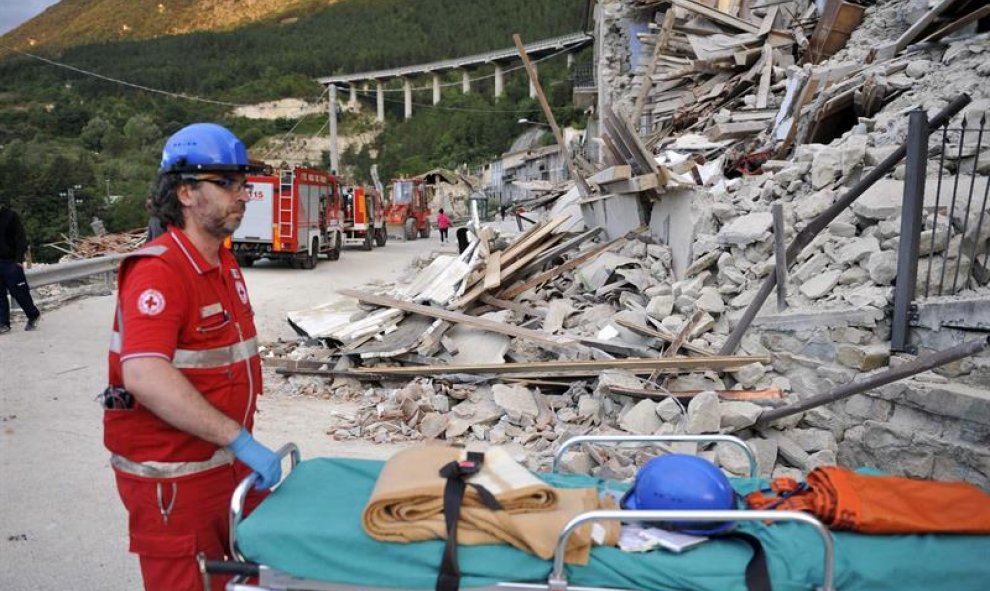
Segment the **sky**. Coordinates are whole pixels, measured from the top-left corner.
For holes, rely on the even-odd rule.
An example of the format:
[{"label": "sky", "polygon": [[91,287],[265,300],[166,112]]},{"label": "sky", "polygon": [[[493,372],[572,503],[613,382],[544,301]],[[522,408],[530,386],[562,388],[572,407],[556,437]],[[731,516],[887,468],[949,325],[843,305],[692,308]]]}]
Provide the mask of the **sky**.
[{"label": "sky", "polygon": [[55,4],[60,0],[0,0],[0,35],[4,34],[40,13],[46,8],[51,5]]}]

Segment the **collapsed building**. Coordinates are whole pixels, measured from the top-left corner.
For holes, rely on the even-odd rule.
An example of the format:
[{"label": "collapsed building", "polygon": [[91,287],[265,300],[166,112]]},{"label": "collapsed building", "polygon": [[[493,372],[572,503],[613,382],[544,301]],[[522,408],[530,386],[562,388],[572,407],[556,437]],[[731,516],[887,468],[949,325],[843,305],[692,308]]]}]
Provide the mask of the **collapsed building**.
[{"label": "collapsed building", "polygon": [[[987,112],[990,102],[988,10],[978,2],[890,0],[862,6],[840,0],[739,3],[684,0],[623,0],[596,4],[596,125],[589,132],[595,157],[573,159],[580,178],[527,204],[533,225],[516,237],[498,236],[493,227],[471,224],[471,245],[458,256],[439,255],[393,285],[349,293],[363,305],[336,304],[290,314],[290,321],[312,341],[274,345],[268,365],[291,377],[271,387],[356,401],[356,413],[336,413],[327,430],[332,437],[387,442],[436,439],[516,445],[534,469],[547,467],[553,450],[571,436],[586,434],[737,434],[754,447],[761,476],[798,475],[822,464],[865,466],[914,477],[969,481],[990,489],[990,356],[984,351],[990,319]],[[632,477],[640,450],[619,448],[606,452],[590,449],[565,453],[565,468],[616,478]],[[746,474],[746,457],[730,446],[677,443],[710,458],[734,475]]]}]

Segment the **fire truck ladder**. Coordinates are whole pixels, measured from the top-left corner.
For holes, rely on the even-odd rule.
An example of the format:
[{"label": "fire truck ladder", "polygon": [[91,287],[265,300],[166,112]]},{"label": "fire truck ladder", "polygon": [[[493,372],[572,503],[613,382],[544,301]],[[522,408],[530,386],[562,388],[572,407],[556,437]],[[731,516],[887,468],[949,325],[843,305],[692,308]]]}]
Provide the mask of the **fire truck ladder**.
[{"label": "fire truck ladder", "polygon": [[283,241],[294,237],[294,227],[293,186],[293,175],[291,171],[284,171],[281,176],[281,185],[278,200],[278,212],[279,236]]}]

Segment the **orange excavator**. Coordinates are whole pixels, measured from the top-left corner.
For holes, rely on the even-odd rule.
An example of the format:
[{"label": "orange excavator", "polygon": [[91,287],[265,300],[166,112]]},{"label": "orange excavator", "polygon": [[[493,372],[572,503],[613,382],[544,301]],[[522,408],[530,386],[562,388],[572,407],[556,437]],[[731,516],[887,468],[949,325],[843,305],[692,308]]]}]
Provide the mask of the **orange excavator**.
[{"label": "orange excavator", "polygon": [[385,212],[386,224],[391,234],[402,237],[406,240],[414,240],[418,237],[423,238],[429,238],[430,232],[429,217],[431,213],[429,206],[428,185],[421,179],[412,179],[400,178],[392,180],[391,189],[391,198]]}]

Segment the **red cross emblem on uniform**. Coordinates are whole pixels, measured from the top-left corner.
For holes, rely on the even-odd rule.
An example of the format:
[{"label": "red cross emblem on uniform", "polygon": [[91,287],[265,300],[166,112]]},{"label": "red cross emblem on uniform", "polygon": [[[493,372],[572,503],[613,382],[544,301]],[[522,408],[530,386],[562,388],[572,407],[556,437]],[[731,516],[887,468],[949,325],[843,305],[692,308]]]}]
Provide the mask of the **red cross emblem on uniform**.
[{"label": "red cross emblem on uniform", "polygon": [[138,298],[137,304],[140,312],[145,315],[154,316],[159,314],[164,311],[166,303],[164,296],[160,291],[153,289],[145,289]]}]

